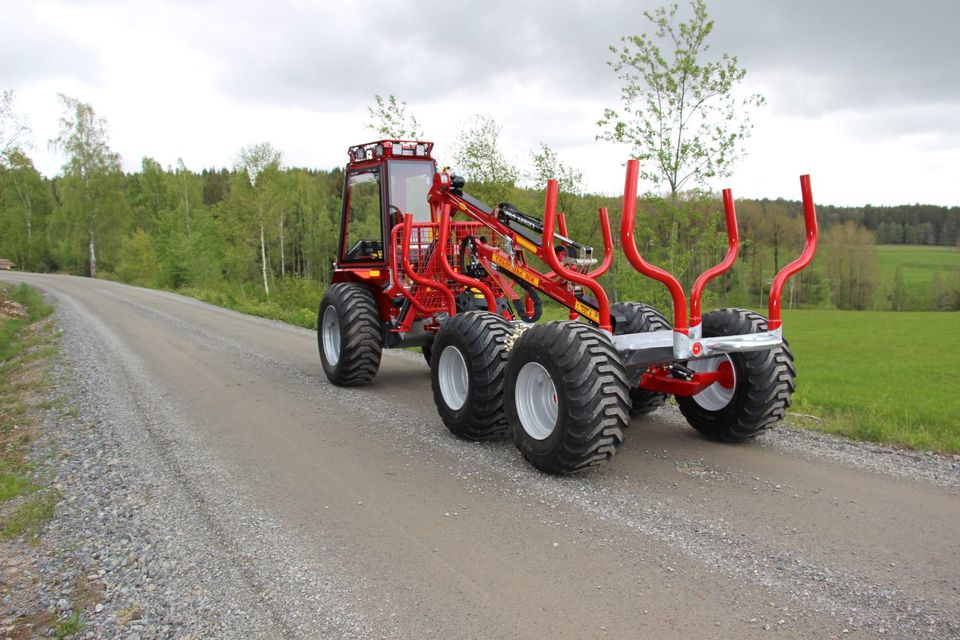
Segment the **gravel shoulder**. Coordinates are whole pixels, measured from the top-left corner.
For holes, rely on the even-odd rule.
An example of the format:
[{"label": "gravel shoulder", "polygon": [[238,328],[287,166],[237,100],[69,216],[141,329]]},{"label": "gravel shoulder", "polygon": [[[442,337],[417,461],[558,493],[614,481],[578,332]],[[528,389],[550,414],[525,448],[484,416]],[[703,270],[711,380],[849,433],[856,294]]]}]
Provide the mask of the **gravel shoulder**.
[{"label": "gravel shoulder", "polygon": [[960,466],[955,459],[901,452],[792,429],[778,429],[750,446],[724,447],[699,440],[670,406],[632,425],[623,452],[601,472],[574,478],[548,478],[526,466],[510,443],[474,444],[455,440],[443,428],[430,401],[428,370],[417,353],[389,352],[373,387],[335,390],[321,375],[312,332],[219,309],[178,296],[78,278],[3,275],[27,280],[51,296],[62,328],[62,354],[53,374],[61,400],[49,412],[40,454],[62,499],[36,553],[36,571],[52,589],[37,595],[58,616],[82,604],[83,638],[303,638],[736,637],[960,637],[960,540]]}]

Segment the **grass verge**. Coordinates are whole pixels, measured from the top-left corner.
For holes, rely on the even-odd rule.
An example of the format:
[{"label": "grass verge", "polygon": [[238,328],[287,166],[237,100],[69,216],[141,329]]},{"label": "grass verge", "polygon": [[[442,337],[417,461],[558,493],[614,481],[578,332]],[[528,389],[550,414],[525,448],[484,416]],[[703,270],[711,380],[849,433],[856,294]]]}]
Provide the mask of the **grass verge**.
[{"label": "grass verge", "polygon": [[9,517],[5,518],[2,533],[4,538],[15,538],[25,533],[30,540],[35,540],[43,526],[53,517],[56,501],[56,496],[48,490],[31,496],[20,504]]},{"label": "grass verge", "polygon": [[51,322],[47,320],[53,310],[36,291],[27,286],[0,285],[0,537],[11,538],[23,535],[34,541],[43,526],[52,517],[57,496],[36,482],[28,455],[38,421],[39,409],[46,404],[43,396],[44,380],[43,373],[45,359],[54,353],[56,335]]},{"label": "grass verge", "polygon": [[316,329],[317,309],[325,287],[313,280],[302,278],[289,278],[285,282],[271,286],[272,295],[266,297],[261,287],[221,284],[216,289],[204,288],[183,288],[175,292],[212,304],[247,314],[280,321],[293,325],[312,329]]},{"label": "grass verge", "polygon": [[74,611],[70,616],[62,618],[56,623],[53,629],[54,637],[61,640],[77,633],[83,629],[83,625],[80,619],[80,611]]}]

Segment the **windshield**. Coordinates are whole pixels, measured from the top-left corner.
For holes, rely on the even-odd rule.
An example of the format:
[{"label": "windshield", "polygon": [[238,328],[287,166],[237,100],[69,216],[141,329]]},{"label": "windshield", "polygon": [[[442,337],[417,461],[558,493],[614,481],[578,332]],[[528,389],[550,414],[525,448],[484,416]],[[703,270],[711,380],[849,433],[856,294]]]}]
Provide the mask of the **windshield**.
[{"label": "windshield", "polygon": [[403,213],[411,213],[415,222],[431,222],[430,211],[427,197],[432,184],[435,171],[435,164],[431,161],[395,161],[388,161],[389,191],[390,205],[397,208]]}]

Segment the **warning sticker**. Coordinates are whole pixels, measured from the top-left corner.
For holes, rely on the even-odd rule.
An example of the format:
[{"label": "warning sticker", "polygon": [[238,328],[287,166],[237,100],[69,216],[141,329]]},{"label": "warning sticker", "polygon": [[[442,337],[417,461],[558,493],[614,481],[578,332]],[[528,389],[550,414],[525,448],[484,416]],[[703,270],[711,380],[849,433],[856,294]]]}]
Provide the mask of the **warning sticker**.
[{"label": "warning sticker", "polygon": [[530,273],[518,265],[512,263],[506,258],[499,254],[493,254],[492,261],[499,266],[514,274],[535,287],[539,287],[540,278]]},{"label": "warning sticker", "polygon": [[575,301],[574,310],[581,315],[599,324],[599,319],[600,319],[598,311],[588,306],[580,301]]}]

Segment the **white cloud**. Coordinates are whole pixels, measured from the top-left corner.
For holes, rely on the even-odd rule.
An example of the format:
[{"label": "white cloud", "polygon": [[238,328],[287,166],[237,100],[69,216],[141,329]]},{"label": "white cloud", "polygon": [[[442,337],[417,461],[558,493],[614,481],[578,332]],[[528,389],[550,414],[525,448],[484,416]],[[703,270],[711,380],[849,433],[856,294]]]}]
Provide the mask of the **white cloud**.
[{"label": "white cloud", "polygon": [[[490,112],[502,126],[505,151],[519,162],[542,140],[560,154],[562,161],[581,169],[591,190],[621,193],[626,149],[594,140],[603,106],[617,106],[618,84],[606,63],[618,36],[644,30],[643,6],[632,1],[489,3],[459,6],[439,1],[372,1],[365,5],[297,0],[266,4],[251,2],[129,2],[107,1],[6,3],[4,15],[18,25],[0,45],[0,74],[17,92],[19,110],[28,112],[37,140],[33,156],[45,174],[58,172],[61,160],[46,149],[46,140],[56,136],[59,91],[90,103],[107,119],[112,143],[132,171],[146,155],[170,166],[181,156],[189,167],[230,166],[242,145],[267,140],[283,150],[286,164],[327,168],[343,164],[347,145],[371,138],[366,109],[374,94],[394,94],[407,101],[442,157],[449,157],[461,124],[477,111]],[[960,76],[951,51],[960,4],[938,0],[916,7],[891,0],[805,3],[742,0],[709,6],[716,23],[712,51],[737,54],[748,71],[748,89],[766,95],[770,105],[756,116],[750,154],[727,184],[742,196],[797,198],[797,175],[811,172],[818,201],[839,204],[921,202],[959,204],[952,176],[960,158]]]}]

